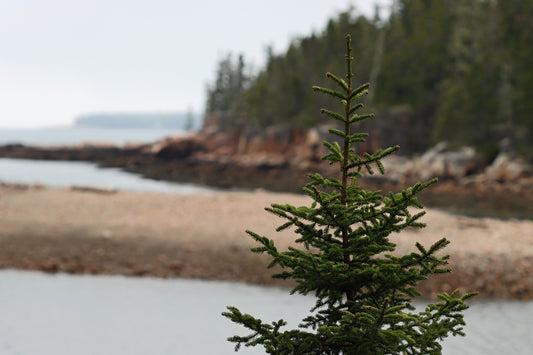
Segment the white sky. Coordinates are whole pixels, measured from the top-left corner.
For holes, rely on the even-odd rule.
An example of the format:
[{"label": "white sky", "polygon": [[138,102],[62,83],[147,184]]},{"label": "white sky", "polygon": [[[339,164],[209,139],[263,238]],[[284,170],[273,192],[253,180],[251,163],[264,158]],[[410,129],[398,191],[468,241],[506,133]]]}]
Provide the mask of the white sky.
[{"label": "white sky", "polygon": [[264,62],[265,48],[271,44],[277,53],[285,50],[291,38],[308,35],[313,31],[321,32],[329,18],[352,5],[361,12],[369,15],[373,14],[373,3],[390,4],[391,0],[274,0],[264,1],[242,0],[49,0],[0,0],[0,127],[37,127],[69,124],[78,115],[91,112],[162,111],[193,110],[200,113],[203,109],[206,86],[214,77],[218,60],[228,52],[243,53],[247,61],[259,68]]}]

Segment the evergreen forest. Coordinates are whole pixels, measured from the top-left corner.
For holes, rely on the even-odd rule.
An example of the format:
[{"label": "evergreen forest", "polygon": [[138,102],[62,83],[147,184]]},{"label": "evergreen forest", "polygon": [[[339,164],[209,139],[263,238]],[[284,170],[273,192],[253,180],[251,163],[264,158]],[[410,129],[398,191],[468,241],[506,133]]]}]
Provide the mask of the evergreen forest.
[{"label": "evergreen forest", "polygon": [[[382,126],[402,137],[402,153],[407,154],[423,151],[440,141],[446,141],[452,146],[471,145],[490,159],[496,155],[501,141],[507,138],[514,150],[532,160],[533,124],[533,53],[533,1],[513,0],[398,0],[393,2],[389,17],[381,17],[377,8],[373,18],[362,17],[352,8],[329,20],[326,27],[319,32],[293,40],[285,54],[276,54],[269,48],[265,67],[253,74],[243,55],[236,58],[230,54],[218,63],[216,78],[208,87],[206,114],[219,117],[219,129],[232,129],[238,126],[261,128],[276,125],[306,128],[318,125],[320,118],[316,113],[320,108],[331,104],[328,97],[317,99],[310,88],[314,84],[325,85],[326,77],[317,73],[342,71],[342,63],[337,60],[344,52],[343,44],[337,40],[347,33],[355,34],[357,39],[353,44],[358,69],[356,86],[371,81],[373,89],[365,99],[365,106],[380,116]],[[398,139],[378,132],[379,145],[398,143]]]}]

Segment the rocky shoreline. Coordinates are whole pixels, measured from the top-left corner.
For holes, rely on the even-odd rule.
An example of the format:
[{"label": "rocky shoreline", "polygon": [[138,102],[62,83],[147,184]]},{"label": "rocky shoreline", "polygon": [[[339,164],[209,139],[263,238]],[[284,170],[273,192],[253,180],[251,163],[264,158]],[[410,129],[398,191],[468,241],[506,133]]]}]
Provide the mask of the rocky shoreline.
[{"label": "rocky shoreline", "polygon": [[[151,144],[118,146],[85,144],[76,146],[36,147],[20,145],[0,146],[0,157],[12,158],[91,161],[106,167],[117,167],[152,179],[195,183],[227,189],[235,188],[252,190],[258,188],[278,192],[301,193],[301,189],[308,181],[307,174],[317,172],[327,176],[334,176],[335,172],[320,159],[326,149],[320,144],[327,136],[327,131],[316,129],[306,130],[277,128],[268,130],[261,136],[251,135],[242,129],[226,133],[200,133],[168,138]],[[395,192],[412,184],[435,177],[439,177],[439,183],[421,195],[421,201],[428,206],[470,215],[481,215],[505,218],[533,218],[533,166],[519,159],[511,159],[511,155],[504,151],[492,162],[486,162],[470,148],[451,150],[442,143],[420,156],[411,158],[394,155],[384,160],[387,175],[367,175],[361,179],[361,185],[366,188]]]}]

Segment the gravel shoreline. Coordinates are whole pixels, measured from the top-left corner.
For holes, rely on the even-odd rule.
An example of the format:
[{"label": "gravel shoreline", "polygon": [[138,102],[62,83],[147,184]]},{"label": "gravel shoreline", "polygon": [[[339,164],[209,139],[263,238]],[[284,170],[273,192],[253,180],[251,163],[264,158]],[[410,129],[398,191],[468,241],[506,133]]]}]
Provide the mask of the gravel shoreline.
[{"label": "gravel shoreline", "polygon": [[[249,252],[255,244],[244,232],[246,228],[275,239],[280,249],[291,245],[294,235],[289,231],[277,233],[274,229],[283,221],[263,210],[272,203],[289,203],[297,206],[308,205],[310,200],[306,196],[261,191],[249,192],[222,192],[188,195],[50,188],[39,186],[4,185],[0,186],[0,267],[58,272],[215,279],[291,287],[286,282],[270,279],[272,271],[265,268],[268,258]],[[428,226],[421,230],[407,230],[392,237],[401,253],[412,251],[417,240],[427,247],[444,236],[452,242],[445,250],[451,257],[452,273],[434,277],[422,284],[420,289],[424,297],[433,297],[443,291],[450,292],[457,288],[464,292],[479,291],[482,298],[514,299],[533,299],[533,220],[473,218],[429,209],[423,220]]]}]

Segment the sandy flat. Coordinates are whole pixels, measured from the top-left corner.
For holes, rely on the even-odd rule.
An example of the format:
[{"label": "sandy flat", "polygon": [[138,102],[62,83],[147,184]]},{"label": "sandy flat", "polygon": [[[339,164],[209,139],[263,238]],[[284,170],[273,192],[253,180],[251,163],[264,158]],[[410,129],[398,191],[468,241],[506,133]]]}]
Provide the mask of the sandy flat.
[{"label": "sandy flat", "polygon": [[[264,192],[220,192],[190,195],[125,192],[112,193],[40,187],[22,187],[2,185],[0,189],[0,242],[4,245],[0,254],[0,266],[53,271],[104,273],[115,273],[169,277],[194,277],[237,280],[249,282],[270,283],[269,273],[264,270],[266,260],[248,251],[254,242],[244,231],[248,229],[274,239],[282,249],[292,244],[295,236],[292,231],[275,232],[275,228],[284,221],[263,210],[272,203],[287,203],[299,206],[311,204],[307,196]],[[412,251],[417,240],[427,247],[444,236],[452,242],[445,251],[450,254],[454,273],[444,276],[437,286],[452,289],[459,286],[465,291],[477,290],[484,291],[486,297],[533,298],[533,220],[502,220],[487,218],[471,218],[429,209],[423,219],[427,226],[423,229],[409,229],[392,237],[400,252]],[[429,281],[425,293],[432,294],[436,286]]]}]

